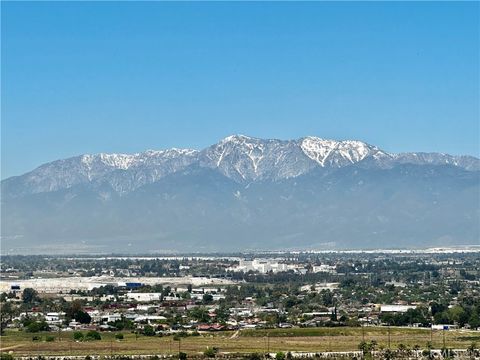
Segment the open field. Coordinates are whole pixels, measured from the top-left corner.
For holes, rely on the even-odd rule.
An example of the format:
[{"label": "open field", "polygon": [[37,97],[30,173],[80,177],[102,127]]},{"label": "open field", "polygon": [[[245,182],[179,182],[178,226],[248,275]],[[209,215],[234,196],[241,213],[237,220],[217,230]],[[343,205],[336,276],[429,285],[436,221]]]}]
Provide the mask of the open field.
[{"label": "open field", "polygon": [[[231,332],[207,333],[201,335],[183,338],[179,341],[174,340],[173,336],[157,337],[136,336],[131,333],[123,332],[125,339],[120,341],[114,339],[115,333],[102,333],[102,341],[73,342],[71,332],[58,334],[48,333],[34,334],[41,336],[42,341],[32,341],[33,334],[16,331],[7,331],[5,336],[0,337],[2,351],[11,351],[15,355],[69,355],[152,354],[176,354],[179,350],[191,354],[201,353],[208,347],[218,347],[221,352],[248,353],[254,352],[301,351],[349,351],[356,350],[363,338],[367,341],[376,340],[380,347],[388,348],[389,338],[391,348],[395,348],[401,343],[411,347],[415,345],[425,348],[427,342],[432,340],[433,348],[442,348],[444,336],[446,346],[452,348],[466,348],[474,342],[480,343],[480,332],[463,330],[437,331],[432,332],[428,329],[408,328],[391,328],[390,333],[386,327],[370,327],[362,329],[358,328],[317,328],[295,329],[245,330],[238,333]],[[55,335],[55,341],[51,342],[44,341],[47,335]]]}]

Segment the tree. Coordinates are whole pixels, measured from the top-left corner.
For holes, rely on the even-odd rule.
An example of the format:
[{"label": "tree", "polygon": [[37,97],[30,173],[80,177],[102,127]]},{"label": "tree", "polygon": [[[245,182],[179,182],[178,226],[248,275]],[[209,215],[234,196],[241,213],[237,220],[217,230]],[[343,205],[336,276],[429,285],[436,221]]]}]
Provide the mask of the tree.
[{"label": "tree", "polygon": [[0,335],[3,335],[4,330],[7,326],[12,320],[12,318],[16,315],[17,311],[17,309],[9,302],[2,302],[0,305]]},{"label": "tree", "polygon": [[155,332],[152,326],[148,325],[145,325],[144,329],[143,330],[143,334],[146,336],[154,336],[155,334]]},{"label": "tree", "polygon": [[446,305],[438,303],[434,301],[430,303],[430,305],[432,316],[434,316],[438,313],[440,313],[447,309],[448,308]]},{"label": "tree", "polygon": [[376,351],[375,350],[377,346],[377,342],[374,340],[373,340],[370,342],[362,341],[358,346],[359,350],[361,350],[363,354],[365,359],[371,359],[372,357],[372,351]]},{"label": "tree", "polygon": [[131,330],[135,328],[135,324],[132,321],[125,318],[120,319],[122,320],[117,320],[114,322],[109,322],[108,325],[112,326],[118,330]]},{"label": "tree", "polygon": [[79,310],[74,315],[74,319],[79,322],[83,324],[89,324],[91,321],[91,316],[87,313],[85,311]]},{"label": "tree", "polygon": [[477,308],[474,308],[471,312],[468,322],[471,328],[474,329],[480,328],[480,306],[477,306]]},{"label": "tree", "polygon": [[323,290],[321,291],[322,301],[324,306],[332,306],[333,304],[333,295],[331,291],[329,290]]},{"label": "tree", "polygon": [[37,291],[32,288],[25,288],[22,294],[22,298],[23,302],[29,304],[37,300],[38,300],[38,295]]},{"label": "tree", "polygon": [[208,322],[210,319],[208,312],[208,310],[204,307],[195,307],[197,308],[193,308],[190,312],[191,317],[196,320],[200,322]]},{"label": "tree", "polygon": [[205,304],[209,304],[213,302],[213,296],[210,294],[204,294],[203,297],[203,301]]},{"label": "tree", "polygon": [[225,306],[225,304],[221,304],[216,310],[216,317],[219,322],[224,323],[228,320],[230,316],[230,312],[228,307]]},{"label": "tree", "polygon": [[67,319],[73,319],[83,324],[88,324],[91,322],[91,318],[89,314],[83,310],[83,306],[81,301],[79,300],[74,300],[74,301],[67,305],[67,307],[65,310]]}]

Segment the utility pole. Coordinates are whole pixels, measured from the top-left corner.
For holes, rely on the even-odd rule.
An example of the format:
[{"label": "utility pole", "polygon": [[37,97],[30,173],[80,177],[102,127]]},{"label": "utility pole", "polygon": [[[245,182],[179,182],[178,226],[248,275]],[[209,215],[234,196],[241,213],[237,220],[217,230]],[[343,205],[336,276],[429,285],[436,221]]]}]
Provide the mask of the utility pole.
[{"label": "utility pole", "polygon": [[267,332],[267,353],[270,353],[270,344],[269,335]]},{"label": "utility pole", "polygon": [[391,346],[390,331],[390,325],[388,325],[388,348],[389,350]]}]

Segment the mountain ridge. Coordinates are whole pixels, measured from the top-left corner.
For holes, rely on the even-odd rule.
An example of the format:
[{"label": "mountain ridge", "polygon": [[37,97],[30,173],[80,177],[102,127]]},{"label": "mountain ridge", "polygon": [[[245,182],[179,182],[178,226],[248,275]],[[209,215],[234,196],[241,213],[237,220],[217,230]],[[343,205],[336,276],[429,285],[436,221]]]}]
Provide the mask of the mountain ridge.
[{"label": "mountain ridge", "polygon": [[4,180],[1,184],[1,235],[2,247],[7,251],[24,253],[55,252],[71,248],[75,252],[123,252],[178,251],[182,252],[297,249],[302,250],[355,249],[472,245],[480,243],[480,160],[476,158],[433,153],[414,153],[392,154],[366,143],[355,141],[335,141],[309,137],[292,140],[259,139],[235,135],[201,150],[182,149],[150,150],[143,153],[82,155],[45,164],[26,174]]},{"label": "mountain ridge", "polygon": [[332,140],[311,136],[291,140],[263,139],[240,135],[231,135],[212,145],[201,150],[172,148],[163,150],[148,150],[144,152],[131,154],[113,153],[84,154],[43,164],[35,169],[22,175],[2,180],[2,184],[9,188],[9,183],[16,182],[19,195],[53,191],[68,188],[77,184],[99,181],[106,181],[112,185],[119,194],[126,194],[146,184],[152,183],[165,176],[181,170],[195,163],[201,166],[214,169],[237,182],[242,183],[263,180],[277,181],[302,175],[318,167],[327,168],[339,168],[361,163],[367,166],[389,168],[399,164],[409,163],[422,165],[431,164],[437,165],[448,164],[472,171],[480,170],[480,160],[472,156],[456,156],[440,153],[389,153],[367,143],[356,140]]}]

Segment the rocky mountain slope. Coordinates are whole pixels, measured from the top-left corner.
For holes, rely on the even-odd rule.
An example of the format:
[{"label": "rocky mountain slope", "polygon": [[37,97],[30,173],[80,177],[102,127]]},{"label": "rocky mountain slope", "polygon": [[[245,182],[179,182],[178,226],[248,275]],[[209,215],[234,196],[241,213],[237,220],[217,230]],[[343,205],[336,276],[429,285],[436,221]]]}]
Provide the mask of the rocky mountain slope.
[{"label": "rocky mountain slope", "polygon": [[67,251],[164,251],[168,250],[199,251],[253,249],[374,247],[390,247],[479,243],[479,188],[480,160],[474,157],[431,153],[412,153],[392,154],[360,141],[338,141],[309,137],[293,140],[258,139],[234,134],[203,150],[173,149],[132,154],[106,154],[84,155],[45,164],[28,173],[2,181],[2,244],[5,248],[22,249],[34,252],[63,249]]}]

